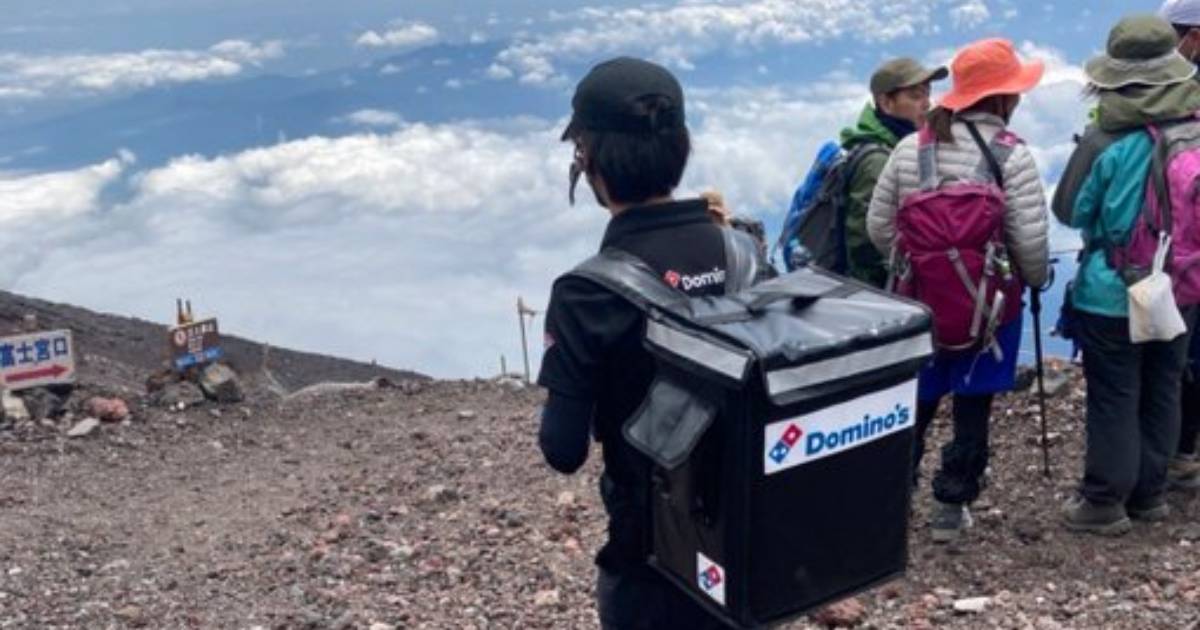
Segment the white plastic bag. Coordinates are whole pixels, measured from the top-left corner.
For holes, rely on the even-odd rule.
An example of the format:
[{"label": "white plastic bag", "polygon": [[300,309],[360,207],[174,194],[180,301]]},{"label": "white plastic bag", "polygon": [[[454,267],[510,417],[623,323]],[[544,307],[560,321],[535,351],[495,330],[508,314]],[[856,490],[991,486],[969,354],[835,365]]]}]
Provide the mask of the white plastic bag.
[{"label": "white plastic bag", "polygon": [[1153,341],[1171,341],[1186,332],[1186,326],[1174,298],[1171,278],[1164,270],[1165,260],[1170,248],[1170,235],[1163,232],[1160,236],[1150,275],[1128,287],[1129,319],[1130,338],[1133,343],[1141,343]]}]

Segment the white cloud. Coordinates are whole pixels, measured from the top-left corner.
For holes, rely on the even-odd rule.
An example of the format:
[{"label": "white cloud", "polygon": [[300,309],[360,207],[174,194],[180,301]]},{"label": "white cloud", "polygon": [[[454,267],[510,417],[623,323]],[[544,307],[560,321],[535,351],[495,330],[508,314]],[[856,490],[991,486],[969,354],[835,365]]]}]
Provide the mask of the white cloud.
[{"label": "white cloud", "polygon": [[382,47],[397,48],[409,48],[425,45],[438,40],[439,32],[434,26],[421,22],[398,22],[393,24],[386,30],[379,32],[372,30],[368,30],[357,37],[355,44],[360,47],[378,48]]},{"label": "white cloud", "polygon": [[[578,208],[566,206],[566,172],[571,149],[557,140],[564,120],[519,119],[501,125],[466,122],[439,125],[409,124],[383,134],[368,133],[333,139],[314,137],[216,158],[184,157],[158,168],[130,173],[128,156],[77,171],[9,177],[0,182],[0,246],[17,264],[0,267],[0,287],[106,310],[157,318],[174,295],[189,295],[206,311],[220,315],[224,329],[275,343],[382,362],[446,377],[493,374],[503,353],[514,366],[520,354],[513,303],[519,294],[536,307],[544,306],[553,278],[596,249],[607,217],[584,190]],[[854,119],[866,99],[864,78],[840,73],[802,87],[731,88],[688,92],[696,149],[679,196],[689,196],[707,188],[720,189],[736,211],[777,221],[818,147]],[[1078,97],[1075,68],[1049,50],[1026,44],[1022,51],[1051,58],[1048,82],[1028,97],[1013,126],[1029,141],[1045,173],[1061,167],[1072,129],[1082,127],[1084,105]],[[380,123],[393,120],[389,111],[347,115]],[[530,349],[536,366],[540,343]]]},{"label": "white cloud", "polygon": [[405,121],[399,113],[391,111],[374,109],[363,109],[335,119],[334,122],[369,127],[397,127],[403,125]]},{"label": "white cloud", "polygon": [[494,62],[488,68],[485,73],[488,78],[496,80],[502,80],[511,78],[514,76],[514,72],[507,67]]},{"label": "white cloud", "polygon": [[893,0],[882,4],[855,0],[744,0],[738,1],[694,0],[671,5],[648,5],[636,8],[587,8],[569,12],[555,12],[549,21],[557,30],[524,37],[499,53],[488,76],[499,79],[511,75],[528,84],[560,84],[565,80],[555,65],[559,60],[588,61],[601,56],[620,54],[641,54],[685,70],[691,66],[694,58],[719,50],[822,42],[842,38],[875,44],[936,31],[935,18],[942,7],[955,2],[953,11],[966,11],[965,18],[988,12],[981,0],[972,0],[964,5],[961,0]]},{"label": "white cloud", "polygon": [[96,210],[101,191],[117,180],[134,161],[131,154],[123,154],[117,157],[95,165],[71,171],[31,175],[19,175],[0,173],[0,224],[9,229],[34,220],[61,220]]},{"label": "white cloud", "polygon": [[17,53],[0,53],[0,98],[31,98],[50,95],[70,95],[147,88],[164,84],[192,82],[233,76],[241,73],[249,66],[256,66],[285,54],[285,44],[275,40],[257,43],[240,40],[225,40],[205,50],[169,50],[155,49],[124,53],[56,55],[32,55]]},{"label": "white cloud", "polygon": [[988,6],[983,0],[968,0],[950,10],[950,17],[955,27],[961,29],[971,29],[979,26],[985,23],[991,16]]}]

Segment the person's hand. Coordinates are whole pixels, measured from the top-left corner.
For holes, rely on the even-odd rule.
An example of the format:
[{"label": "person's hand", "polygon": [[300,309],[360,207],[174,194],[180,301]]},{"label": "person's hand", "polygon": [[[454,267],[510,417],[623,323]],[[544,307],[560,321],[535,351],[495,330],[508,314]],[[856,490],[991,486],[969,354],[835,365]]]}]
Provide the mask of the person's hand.
[{"label": "person's hand", "polygon": [[732,216],[732,214],[725,204],[722,193],[715,191],[706,191],[699,196],[708,202],[708,212],[716,224],[729,227]]}]

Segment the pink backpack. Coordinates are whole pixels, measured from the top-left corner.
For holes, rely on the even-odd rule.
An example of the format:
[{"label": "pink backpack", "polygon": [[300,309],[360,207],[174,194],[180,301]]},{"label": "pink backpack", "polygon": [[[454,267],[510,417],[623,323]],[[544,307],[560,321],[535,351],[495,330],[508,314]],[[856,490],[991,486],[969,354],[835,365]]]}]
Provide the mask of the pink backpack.
[{"label": "pink backpack", "polygon": [[1147,180],[1143,210],[1132,229],[1128,244],[1123,247],[1110,247],[1108,253],[1110,266],[1119,271],[1126,282],[1131,284],[1149,274],[1161,231],[1171,234],[1171,245],[1165,268],[1172,279],[1174,295],[1179,306],[1200,305],[1200,188],[1200,121],[1194,118],[1164,126],[1147,125],[1147,130],[1154,142],[1151,167]]},{"label": "pink backpack", "polygon": [[1023,285],[1010,263],[1004,238],[1004,218],[1007,211],[1002,167],[1021,140],[1009,131],[1001,130],[990,143],[985,143],[973,123],[965,123],[984,156],[971,180],[943,180],[938,176],[935,134],[927,125],[918,132],[920,189],[903,199],[896,220],[898,236],[893,252],[893,281],[896,292],[926,304],[933,311],[935,336],[940,349],[952,351],[980,351],[991,349],[999,358],[1000,349],[994,338],[998,328],[1020,316]]}]

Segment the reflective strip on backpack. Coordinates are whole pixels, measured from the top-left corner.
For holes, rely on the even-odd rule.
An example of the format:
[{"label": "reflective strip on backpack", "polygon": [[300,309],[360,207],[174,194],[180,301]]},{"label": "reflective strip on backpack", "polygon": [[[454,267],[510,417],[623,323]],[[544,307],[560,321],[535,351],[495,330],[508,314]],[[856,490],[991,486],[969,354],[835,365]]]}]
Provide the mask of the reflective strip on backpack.
[{"label": "reflective strip on backpack", "polygon": [[768,394],[773,397],[789,392],[886,368],[931,354],[933,347],[932,333],[926,333],[874,348],[809,364],[767,372],[766,379]]},{"label": "reflective strip on backpack", "polygon": [[737,352],[688,334],[651,319],[647,321],[646,340],[665,350],[699,365],[722,374],[740,382],[744,380],[751,358],[746,354]]}]

